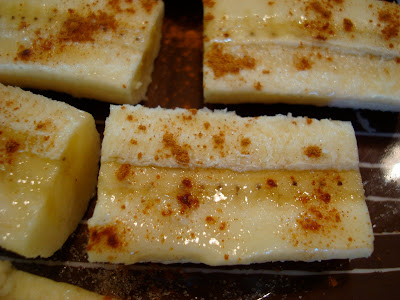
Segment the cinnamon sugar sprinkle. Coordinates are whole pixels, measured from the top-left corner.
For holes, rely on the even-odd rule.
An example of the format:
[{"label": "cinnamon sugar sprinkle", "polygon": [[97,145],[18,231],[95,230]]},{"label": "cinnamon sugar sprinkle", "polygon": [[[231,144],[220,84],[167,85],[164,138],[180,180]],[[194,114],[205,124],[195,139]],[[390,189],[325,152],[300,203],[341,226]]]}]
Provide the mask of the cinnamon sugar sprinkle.
[{"label": "cinnamon sugar sprinkle", "polygon": [[213,71],[216,78],[218,78],[230,73],[234,74],[238,74],[241,70],[246,69],[254,69],[256,64],[256,60],[246,54],[242,56],[236,56],[229,53],[223,51],[223,45],[217,43],[213,43],[210,50],[206,54],[205,60],[207,65],[211,67]]}]

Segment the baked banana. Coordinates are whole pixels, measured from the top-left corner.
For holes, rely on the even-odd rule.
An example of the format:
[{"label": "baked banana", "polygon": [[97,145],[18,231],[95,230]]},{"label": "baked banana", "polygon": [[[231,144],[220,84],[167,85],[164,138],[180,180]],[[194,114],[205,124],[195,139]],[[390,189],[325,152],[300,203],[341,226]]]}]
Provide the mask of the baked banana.
[{"label": "baked banana", "polygon": [[86,300],[112,300],[113,298],[100,295],[66,283],[58,282],[42,277],[15,269],[9,261],[0,261],[0,299],[9,300],[68,300],[70,299],[77,300],[81,299]]},{"label": "baked banana", "polygon": [[0,246],[27,257],[48,257],[60,248],[77,226],[87,208],[89,200],[95,193],[100,147],[100,141],[93,117],[89,114],[61,102],[54,101],[13,87],[7,87],[0,84]]},{"label": "baked banana", "polygon": [[372,0],[349,0],[333,1],[327,0],[273,1],[252,0],[248,1],[212,0],[204,2],[204,96],[206,102],[219,103],[233,103],[250,102],[306,104],[375,109],[400,111],[400,35],[400,6],[395,3]]},{"label": "baked banana", "polygon": [[245,264],[270,261],[296,260],[307,261],[340,258],[352,258],[369,256],[373,248],[373,234],[359,171],[357,145],[351,123],[286,116],[243,118],[225,111],[148,109],[141,106],[112,106],[110,115],[106,122],[102,151],[98,190],[98,199],[93,216],[88,222],[90,234],[88,245],[88,257],[90,261],[122,263],[128,264],[147,261],[167,263],[190,262],[218,265]]},{"label": "baked banana", "polygon": [[19,0],[17,1],[0,1],[0,82],[17,86],[53,90],[68,93],[76,97],[83,97],[118,103],[136,103],[144,99],[148,85],[151,81],[154,60],[159,50],[164,6],[161,0],[110,1],[104,0],[97,1],[91,0]]}]

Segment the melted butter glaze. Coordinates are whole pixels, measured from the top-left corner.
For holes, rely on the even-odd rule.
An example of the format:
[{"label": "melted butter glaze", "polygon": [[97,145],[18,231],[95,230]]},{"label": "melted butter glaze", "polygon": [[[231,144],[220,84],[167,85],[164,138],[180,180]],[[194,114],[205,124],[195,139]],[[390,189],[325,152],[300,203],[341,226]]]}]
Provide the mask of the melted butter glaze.
[{"label": "melted butter glaze", "polygon": [[366,53],[376,55],[389,54],[397,57],[399,48],[397,34],[388,35],[389,29],[398,25],[396,20],[400,12],[396,6],[370,1],[363,3],[349,0],[341,1],[299,1],[295,2],[250,0],[246,2],[235,1],[235,5],[229,5],[228,1],[220,1],[213,7],[205,9],[206,41],[253,44],[273,43],[297,47],[303,45],[329,47],[341,52],[360,54],[360,48]]},{"label": "melted butter glaze", "polygon": [[364,250],[371,247],[372,239],[371,227],[364,199],[359,173],[355,171],[263,171],[238,173],[229,170],[209,169],[176,169],[144,167],[107,163],[102,166],[99,184],[99,198],[93,219],[89,220],[90,239],[88,248],[90,260],[129,263],[140,261],[179,262],[185,261],[202,262],[212,265],[225,264],[242,264],[272,260],[311,260],[344,256],[358,249],[365,255]]},{"label": "melted butter glaze", "polygon": [[14,153],[12,156],[8,155],[7,160],[0,163],[0,235],[5,245],[7,245],[7,240],[18,240],[22,241],[30,235],[32,224],[36,222],[41,210],[46,204],[50,191],[56,180],[60,169],[59,163],[48,159],[45,159],[30,153],[23,152],[19,153]]}]

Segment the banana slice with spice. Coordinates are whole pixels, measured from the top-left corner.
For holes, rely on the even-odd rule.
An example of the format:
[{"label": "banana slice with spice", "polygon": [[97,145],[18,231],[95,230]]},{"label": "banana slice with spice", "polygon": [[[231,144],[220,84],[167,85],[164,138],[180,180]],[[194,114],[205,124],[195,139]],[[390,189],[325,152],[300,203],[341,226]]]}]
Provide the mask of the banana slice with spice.
[{"label": "banana slice with spice", "polygon": [[77,226],[87,208],[88,202],[95,192],[100,148],[100,139],[92,116],[66,104],[24,91],[18,88],[8,87],[0,84],[0,155],[0,246],[27,257],[48,257],[60,248]]},{"label": "banana slice with spice", "polygon": [[274,1],[252,0],[244,2],[239,0],[204,1],[204,96],[206,102],[217,103],[235,103],[250,102],[306,104],[376,109],[400,111],[400,35],[400,8],[398,4],[372,0],[348,0],[332,1],[328,0]]},{"label": "banana slice with spice", "polygon": [[136,103],[144,99],[151,77],[154,60],[159,50],[164,6],[161,0],[116,1],[62,0],[48,0],[42,1],[27,0],[23,1],[0,1],[0,82],[16,86],[54,90],[67,93],[77,97],[83,97],[118,103]]},{"label": "banana slice with spice", "polygon": [[88,222],[90,234],[88,249],[88,260],[129,264],[148,261],[165,263],[190,262],[217,265],[249,264],[258,262],[292,260],[310,261],[314,260],[365,257],[371,254],[373,247],[373,234],[359,170],[357,146],[351,123],[286,116],[243,118],[227,111],[150,109],[139,106],[112,106],[110,115],[107,119],[102,151],[98,190],[98,199],[93,216]]}]

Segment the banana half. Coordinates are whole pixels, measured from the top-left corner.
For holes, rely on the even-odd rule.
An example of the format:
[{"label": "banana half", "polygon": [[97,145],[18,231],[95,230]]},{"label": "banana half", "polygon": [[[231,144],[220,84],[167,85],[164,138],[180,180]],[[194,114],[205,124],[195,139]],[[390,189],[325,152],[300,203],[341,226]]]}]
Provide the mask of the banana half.
[{"label": "banana half", "polygon": [[97,180],[100,141],[93,117],[87,113],[76,109],[64,103],[55,101],[12,87],[6,87],[0,84],[0,246],[27,257],[48,257],[60,248],[77,226],[87,208],[89,200],[94,194]]},{"label": "banana half", "polygon": [[41,1],[28,0],[24,1],[0,1],[0,82],[16,86],[55,90],[71,94],[76,97],[83,97],[118,103],[136,103],[144,99],[151,77],[153,62],[159,51],[164,6],[162,1],[154,0],[127,1],[49,0]]},{"label": "banana half", "polygon": [[384,1],[366,0],[308,0],[294,1],[290,0],[272,1],[255,0],[243,1],[218,0],[216,1],[204,1],[204,96],[206,102],[217,103],[234,103],[249,102],[306,104],[400,111],[400,87],[398,83],[400,79],[400,5]]},{"label": "banana half", "polygon": [[244,118],[225,111],[152,109],[128,105],[113,106],[105,127],[98,188],[98,199],[93,216],[88,222],[90,235],[87,248],[89,261],[118,263],[155,262],[167,263],[190,262],[212,265],[231,265],[290,260],[303,261],[365,257],[371,255],[373,248],[373,235],[359,170],[357,146],[353,128],[349,122],[310,119],[287,116]]}]

